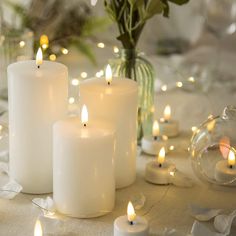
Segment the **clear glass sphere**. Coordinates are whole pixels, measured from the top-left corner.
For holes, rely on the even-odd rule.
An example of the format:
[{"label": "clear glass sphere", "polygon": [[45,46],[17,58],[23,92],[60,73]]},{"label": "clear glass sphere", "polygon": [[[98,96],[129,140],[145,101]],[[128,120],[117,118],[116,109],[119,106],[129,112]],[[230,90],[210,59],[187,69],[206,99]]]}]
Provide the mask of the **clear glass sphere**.
[{"label": "clear glass sphere", "polygon": [[236,107],[231,106],[227,106],[223,111],[222,115],[215,117],[211,117],[196,129],[191,139],[190,152],[192,167],[196,175],[202,180],[211,183],[228,186],[236,186],[236,165],[235,161],[236,149]]}]

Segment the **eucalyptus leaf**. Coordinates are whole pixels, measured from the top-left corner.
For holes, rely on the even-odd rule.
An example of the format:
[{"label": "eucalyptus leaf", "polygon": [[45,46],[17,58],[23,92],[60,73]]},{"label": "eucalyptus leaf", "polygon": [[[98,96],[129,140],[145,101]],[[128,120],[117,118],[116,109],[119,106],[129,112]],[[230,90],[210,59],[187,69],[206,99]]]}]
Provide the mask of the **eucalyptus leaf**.
[{"label": "eucalyptus leaf", "polygon": [[159,14],[163,12],[165,6],[162,2],[161,0],[150,0],[146,10],[146,17],[144,18],[148,19],[153,17],[154,15]]}]

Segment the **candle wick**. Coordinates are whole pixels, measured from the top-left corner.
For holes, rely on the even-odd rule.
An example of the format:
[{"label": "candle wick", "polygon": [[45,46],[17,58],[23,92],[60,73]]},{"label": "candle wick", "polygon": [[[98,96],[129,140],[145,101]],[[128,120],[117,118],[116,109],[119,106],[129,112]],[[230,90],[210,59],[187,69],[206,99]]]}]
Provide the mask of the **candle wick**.
[{"label": "candle wick", "polygon": [[110,85],[110,82],[108,82],[108,85]]},{"label": "candle wick", "polygon": [[39,68],[37,69],[40,69],[40,65],[36,66]]},{"label": "candle wick", "polygon": [[157,140],[158,137],[156,136],[154,136],[154,140]]},{"label": "candle wick", "polygon": [[160,169],[162,166],[162,164],[160,162],[159,165]]},{"label": "candle wick", "polygon": [[130,221],[130,225],[133,225],[134,224],[133,221]]},{"label": "candle wick", "polygon": [[228,166],[230,167],[231,170],[233,167],[233,165]]},{"label": "candle wick", "polygon": [[87,126],[85,122],[83,125],[85,128]]}]

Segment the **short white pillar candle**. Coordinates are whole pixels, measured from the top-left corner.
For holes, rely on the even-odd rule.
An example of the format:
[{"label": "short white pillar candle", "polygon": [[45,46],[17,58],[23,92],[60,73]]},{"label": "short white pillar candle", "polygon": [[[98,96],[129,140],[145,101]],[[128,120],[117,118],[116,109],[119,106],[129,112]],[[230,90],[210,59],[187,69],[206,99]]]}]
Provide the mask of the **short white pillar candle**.
[{"label": "short white pillar candle", "polygon": [[235,155],[233,151],[231,150],[230,149],[228,156],[228,160],[222,160],[218,162],[217,163],[215,169],[215,179],[220,183],[230,183],[231,181],[235,181],[231,184],[233,185],[236,185],[236,174],[235,159]]},{"label": "short white pillar candle", "polygon": [[164,110],[164,118],[161,118],[160,121],[160,131],[161,135],[165,135],[169,137],[175,137],[179,135],[179,122],[175,120],[171,119],[171,107],[168,105],[167,105]]},{"label": "short white pillar candle", "polygon": [[158,121],[154,121],[152,131],[152,136],[144,136],[141,141],[141,145],[143,152],[144,152],[150,155],[157,155],[160,151],[162,147],[165,147],[166,150],[168,150],[168,142],[167,144],[168,137],[166,136],[161,136],[160,134],[160,130]]},{"label": "short white pillar candle", "polygon": [[91,119],[97,119],[107,121],[115,125],[117,138],[116,142],[115,165],[115,171],[116,187],[120,188],[128,186],[134,182],[136,177],[136,165],[137,143],[137,121],[138,99],[138,84],[131,79],[121,78],[112,79],[111,69],[108,65],[106,72],[106,79],[96,78],[86,80],[80,84],[80,102],[87,105],[91,115]]},{"label": "short white pillar candle", "polygon": [[116,219],[114,223],[114,236],[147,236],[148,234],[149,228],[147,220],[145,218],[138,216],[136,216],[133,206],[131,202],[128,203],[127,211],[127,215],[121,216]]},{"label": "short white pillar candle", "polygon": [[170,172],[173,172],[171,171],[175,170],[175,165],[165,161],[165,151],[164,146],[160,151],[157,160],[152,161],[146,164],[145,177],[146,181],[150,182],[150,183],[163,185],[165,184],[169,184],[170,182],[170,177],[171,179]]},{"label": "short white pillar candle", "polygon": [[68,81],[68,72],[67,67],[59,63],[47,61],[42,62],[42,51],[38,50],[36,61],[23,61],[11,64],[8,68],[9,111],[9,140],[10,160],[9,164],[10,170],[10,176],[23,186],[23,193],[40,194],[52,192],[53,188],[52,152],[52,126],[54,122],[65,117],[67,113]]},{"label": "short white pillar candle", "polygon": [[97,121],[88,121],[88,114],[85,105],[82,110],[82,117],[81,121],[78,117],[72,117],[56,122],[53,128],[54,145],[53,146],[53,197],[57,210],[62,213],[73,217],[86,218],[96,217],[111,212],[114,206],[115,196],[114,160],[114,151],[115,145],[114,136],[115,130],[107,124]]}]

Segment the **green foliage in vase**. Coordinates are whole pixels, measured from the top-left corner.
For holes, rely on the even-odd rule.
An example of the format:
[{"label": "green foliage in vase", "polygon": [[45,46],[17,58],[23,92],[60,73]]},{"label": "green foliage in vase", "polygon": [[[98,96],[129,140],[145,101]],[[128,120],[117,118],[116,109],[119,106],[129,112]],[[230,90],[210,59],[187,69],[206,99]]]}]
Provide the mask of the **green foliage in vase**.
[{"label": "green foliage in vase", "polygon": [[169,5],[171,3],[175,4],[180,5],[186,4],[189,0],[104,0],[105,9],[108,14],[113,21],[117,24],[120,34],[117,38],[122,44],[125,49],[131,49],[135,48],[137,44],[144,27],[147,21],[151,18],[156,15],[163,15],[164,17],[168,17],[170,8]]},{"label": "green foliage in vase", "polygon": [[[9,0],[4,1],[13,9],[14,13],[20,17],[21,21],[21,29],[30,29],[34,34],[34,48],[36,53],[39,46],[40,38],[41,35],[47,35],[49,39],[49,47],[43,52],[46,57],[52,54],[56,54],[58,57],[62,52],[61,48],[67,48],[74,45],[80,52],[88,57],[93,64],[97,63],[93,52],[91,48],[91,43],[96,40],[96,33],[106,28],[110,23],[109,19],[96,17],[93,14],[88,4],[84,1],[80,1],[76,0],[72,1],[60,0],[31,0],[30,4],[27,7],[18,3],[14,3]],[[7,33],[16,31],[16,29],[10,29]]]}]

